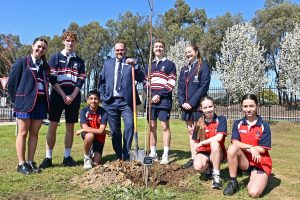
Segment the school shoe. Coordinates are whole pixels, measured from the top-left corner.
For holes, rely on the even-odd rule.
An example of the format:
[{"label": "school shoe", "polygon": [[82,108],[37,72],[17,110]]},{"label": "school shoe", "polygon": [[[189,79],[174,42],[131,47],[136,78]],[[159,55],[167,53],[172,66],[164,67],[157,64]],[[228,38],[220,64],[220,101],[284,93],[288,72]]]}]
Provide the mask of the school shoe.
[{"label": "school shoe", "polygon": [[32,170],[30,166],[25,162],[22,164],[17,166],[17,172],[27,175],[33,172],[32,171]]},{"label": "school shoe", "polygon": [[193,159],[190,159],[188,162],[181,166],[182,169],[186,169],[192,167],[193,165]]},{"label": "school shoe", "polygon": [[162,158],[162,160],[161,158],[160,164],[165,165],[169,164],[169,156],[168,155],[164,155],[163,153]]},{"label": "school shoe", "polygon": [[36,162],[32,161],[29,161],[28,164],[31,168],[34,173],[40,173],[42,170],[36,166]]},{"label": "school shoe", "polygon": [[52,167],[52,159],[50,158],[46,158],[48,157],[44,158],[44,159],[40,165],[39,167],[40,169],[44,169],[47,168]]},{"label": "school shoe", "polygon": [[231,180],[227,186],[223,191],[223,194],[226,196],[230,196],[236,193],[239,189],[238,182],[236,181]]},{"label": "school shoe", "polygon": [[84,157],[84,166],[83,166],[85,170],[91,169],[92,167],[91,159],[88,157],[89,158]]},{"label": "school shoe", "polygon": [[76,166],[76,164],[74,160],[71,156],[67,157],[64,157],[62,165],[67,167],[71,167]]},{"label": "school shoe", "polygon": [[157,153],[153,154],[155,153],[150,153],[149,156],[150,157],[154,160],[152,161],[158,162],[158,160]]},{"label": "school shoe", "polygon": [[213,174],[212,179],[212,188],[215,189],[222,189],[222,181],[219,175]]},{"label": "school shoe", "polygon": [[199,179],[203,181],[205,181],[212,180],[213,176],[212,175],[212,170],[209,166],[205,171],[201,173]]}]

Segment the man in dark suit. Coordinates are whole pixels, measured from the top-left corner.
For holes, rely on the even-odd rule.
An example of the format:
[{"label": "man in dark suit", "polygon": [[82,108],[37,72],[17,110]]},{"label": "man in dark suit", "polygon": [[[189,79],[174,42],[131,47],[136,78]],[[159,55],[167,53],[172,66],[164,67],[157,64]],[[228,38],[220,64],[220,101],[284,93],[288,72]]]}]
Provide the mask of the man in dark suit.
[{"label": "man in dark suit", "polygon": [[[144,73],[139,67],[134,59],[126,57],[126,48],[124,43],[118,41],[115,45],[114,53],[115,51],[115,58],[110,59],[106,60],[100,76],[99,85],[100,96],[103,106],[106,110],[108,114],[108,120],[110,128],[112,135],[112,142],[113,148],[116,153],[117,159],[125,160],[129,160],[129,154],[131,146],[133,135],[133,119],[132,76],[132,68],[134,65],[135,71],[135,80],[138,82],[142,82],[144,79]],[[123,148],[122,145],[121,119],[121,115],[124,121]],[[137,100],[137,104],[141,104],[137,91],[135,87],[135,89]]]}]

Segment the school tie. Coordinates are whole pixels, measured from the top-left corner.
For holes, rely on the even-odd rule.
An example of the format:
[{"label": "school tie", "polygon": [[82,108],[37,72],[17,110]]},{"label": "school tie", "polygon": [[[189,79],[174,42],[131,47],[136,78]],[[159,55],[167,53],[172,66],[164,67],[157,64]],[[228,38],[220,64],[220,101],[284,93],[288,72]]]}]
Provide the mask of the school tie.
[{"label": "school tie", "polygon": [[118,67],[117,76],[116,87],[116,91],[120,93],[121,91],[121,78],[122,64],[122,60],[118,60],[119,64]]}]

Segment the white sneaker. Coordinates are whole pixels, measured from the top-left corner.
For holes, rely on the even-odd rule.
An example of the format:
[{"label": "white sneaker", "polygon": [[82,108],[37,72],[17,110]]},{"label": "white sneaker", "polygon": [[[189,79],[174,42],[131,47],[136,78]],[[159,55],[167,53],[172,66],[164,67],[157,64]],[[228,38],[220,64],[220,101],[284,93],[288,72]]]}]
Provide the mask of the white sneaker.
[{"label": "white sneaker", "polygon": [[165,165],[169,164],[169,159],[168,155],[164,155],[163,153],[162,158],[160,162],[160,164]]},{"label": "white sneaker", "polygon": [[157,153],[153,154],[155,153],[150,153],[149,156],[150,157],[152,158],[154,162],[158,162],[158,160]]},{"label": "white sneaker", "polygon": [[92,168],[91,159],[89,158],[84,158],[84,169],[86,169],[87,170]]}]

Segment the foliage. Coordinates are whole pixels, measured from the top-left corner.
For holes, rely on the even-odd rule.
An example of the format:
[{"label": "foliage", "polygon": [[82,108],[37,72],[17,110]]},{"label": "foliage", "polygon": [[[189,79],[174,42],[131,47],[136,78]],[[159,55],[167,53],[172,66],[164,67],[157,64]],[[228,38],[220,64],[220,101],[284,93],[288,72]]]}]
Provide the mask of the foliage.
[{"label": "foliage", "polygon": [[[172,46],[170,46],[170,48],[168,52],[166,57],[170,60],[174,62],[176,66],[177,78],[178,79],[180,74],[181,68],[185,66],[187,63],[185,55],[185,51],[186,47],[190,44],[190,42],[183,39],[181,39]],[[176,81],[176,83],[175,87],[173,91],[174,95],[173,96],[177,97],[177,95],[178,87],[177,89],[178,81]]]},{"label": "foliage", "polygon": [[290,92],[295,94],[296,92],[300,91],[300,53],[299,55],[300,49],[300,28],[298,23],[294,23],[294,28],[292,32],[286,34],[283,41],[281,43],[281,50],[278,57],[277,61],[277,65],[279,69],[279,74],[280,86],[284,88],[286,90]]},{"label": "foliage", "polygon": [[243,18],[241,14],[233,15],[230,13],[225,13],[224,15],[209,19],[207,25],[207,27],[202,39],[199,43],[200,45],[200,49],[202,50],[201,54],[204,59],[209,65],[213,69],[215,69],[216,62],[218,59],[221,53],[221,49],[222,45],[221,43],[225,35],[225,31],[230,27],[231,27],[236,24],[243,22]]},{"label": "foliage", "polygon": [[147,17],[137,14],[135,15],[128,11],[122,15],[120,14],[117,20],[108,20],[106,24],[109,35],[112,41],[112,45],[119,41],[125,42],[127,50],[127,55],[130,57],[136,57],[140,58],[144,62],[148,59],[149,49],[148,28],[148,24]]},{"label": "foliage", "polygon": [[252,93],[257,94],[262,87],[268,81],[265,77],[265,69],[266,65],[263,57],[264,49],[257,40],[256,31],[254,27],[249,23],[244,23],[242,24],[235,25],[227,30],[224,38],[222,42],[221,55],[219,59],[216,64],[216,74],[222,82],[224,87],[233,98],[240,97],[246,93]]},{"label": "foliage", "polygon": [[270,89],[263,89],[262,91],[258,93],[258,95],[260,99],[260,104],[276,104],[278,101],[278,95]]},{"label": "foliage", "polygon": [[264,55],[268,64],[268,68],[274,70],[276,76],[276,80],[275,80],[278,85],[279,81],[279,70],[276,64],[276,60],[280,52],[280,45],[286,34],[288,32],[292,31],[294,22],[300,22],[300,5],[288,2],[277,0],[271,0],[266,2],[265,8],[257,11],[253,19],[252,20],[252,24],[257,28],[258,32],[258,38],[261,43],[266,49],[265,55]]}]

